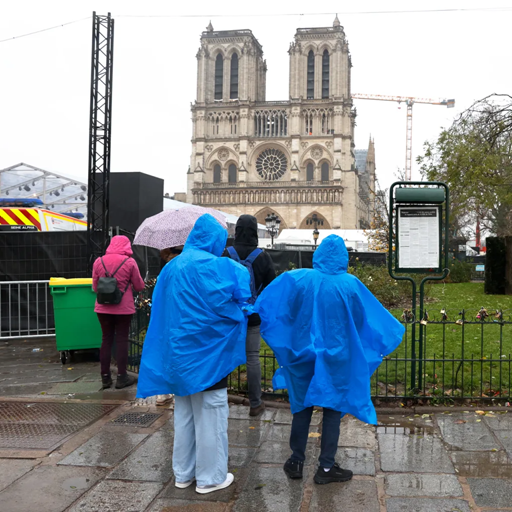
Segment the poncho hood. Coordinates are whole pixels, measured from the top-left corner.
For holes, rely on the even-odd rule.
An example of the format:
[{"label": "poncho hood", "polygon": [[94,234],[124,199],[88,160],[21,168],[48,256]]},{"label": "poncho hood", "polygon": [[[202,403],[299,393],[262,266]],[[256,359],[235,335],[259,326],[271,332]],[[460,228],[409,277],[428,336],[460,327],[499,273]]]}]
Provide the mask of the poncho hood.
[{"label": "poncho hood", "polygon": [[235,230],[235,239],[234,241],[235,245],[257,246],[258,244],[257,220],[255,216],[245,214],[240,216],[237,222]]},{"label": "poncho hood", "polygon": [[131,246],[130,240],[125,236],[121,235],[118,235],[113,237],[106,251],[106,254],[115,254],[127,256],[129,257],[133,255],[133,252]]},{"label": "poncho hood", "polygon": [[349,258],[348,252],[343,239],[336,235],[331,235],[324,239],[314,254],[313,259],[313,268],[325,274],[339,274],[347,271]]},{"label": "poncho hood", "polygon": [[221,256],[226,244],[228,234],[227,232],[214,217],[209,214],[205,214],[198,219],[188,237],[183,251],[193,248],[202,250],[214,255],[215,256]]}]

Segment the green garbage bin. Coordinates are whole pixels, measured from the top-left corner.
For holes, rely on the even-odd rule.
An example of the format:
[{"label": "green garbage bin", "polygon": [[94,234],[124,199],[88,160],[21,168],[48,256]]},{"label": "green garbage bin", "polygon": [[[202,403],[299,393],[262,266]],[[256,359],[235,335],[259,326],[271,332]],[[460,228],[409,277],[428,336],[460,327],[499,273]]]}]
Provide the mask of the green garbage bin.
[{"label": "green garbage bin", "polygon": [[92,278],[76,279],[50,278],[50,288],[53,300],[57,349],[60,353],[62,365],[67,363],[75,350],[100,349],[102,340],[102,331],[96,314],[94,310],[96,295],[92,288]]}]

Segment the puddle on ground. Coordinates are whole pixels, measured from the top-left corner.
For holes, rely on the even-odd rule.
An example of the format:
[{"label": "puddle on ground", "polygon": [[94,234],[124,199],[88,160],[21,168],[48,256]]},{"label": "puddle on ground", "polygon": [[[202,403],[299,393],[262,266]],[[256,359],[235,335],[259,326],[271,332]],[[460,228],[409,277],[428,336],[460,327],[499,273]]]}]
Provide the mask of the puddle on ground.
[{"label": "puddle on ground", "polygon": [[507,453],[502,451],[490,452],[463,452],[458,451],[450,453],[456,472],[460,476],[471,477],[494,478],[512,478],[512,461],[508,459]]},{"label": "puddle on ground", "polygon": [[410,416],[385,416],[378,418],[378,423],[376,431],[379,434],[413,435],[422,436],[432,436],[435,432],[435,428],[432,420],[433,416],[423,418]]},{"label": "puddle on ground", "polygon": [[83,477],[76,477],[70,478],[65,480],[60,486],[65,490],[70,491],[87,489],[89,486],[88,481],[89,483],[90,479]]}]

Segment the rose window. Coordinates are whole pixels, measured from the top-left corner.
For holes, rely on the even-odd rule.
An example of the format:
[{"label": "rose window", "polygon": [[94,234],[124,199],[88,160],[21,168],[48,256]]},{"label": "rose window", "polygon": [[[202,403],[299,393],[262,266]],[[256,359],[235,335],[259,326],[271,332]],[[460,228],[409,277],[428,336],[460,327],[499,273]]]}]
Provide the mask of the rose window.
[{"label": "rose window", "polygon": [[260,153],[256,161],[256,169],[261,178],[268,181],[273,181],[278,180],[285,174],[287,167],[287,159],[283,152],[277,149],[271,148],[273,149],[266,149]]}]

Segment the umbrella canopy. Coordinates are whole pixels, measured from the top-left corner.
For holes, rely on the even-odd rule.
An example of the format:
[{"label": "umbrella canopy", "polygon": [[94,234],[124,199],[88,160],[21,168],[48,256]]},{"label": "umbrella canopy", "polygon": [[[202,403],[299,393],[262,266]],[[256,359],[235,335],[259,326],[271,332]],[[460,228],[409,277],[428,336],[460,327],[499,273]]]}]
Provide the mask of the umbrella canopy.
[{"label": "umbrella canopy", "polygon": [[144,221],[137,230],[133,244],[155,248],[161,250],[178,246],[184,245],[197,219],[207,213],[213,216],[223,228],[227,227],[224,216],[219,212],[213,209],[196,206],[177,209],[169,209],[146,219]]}]

